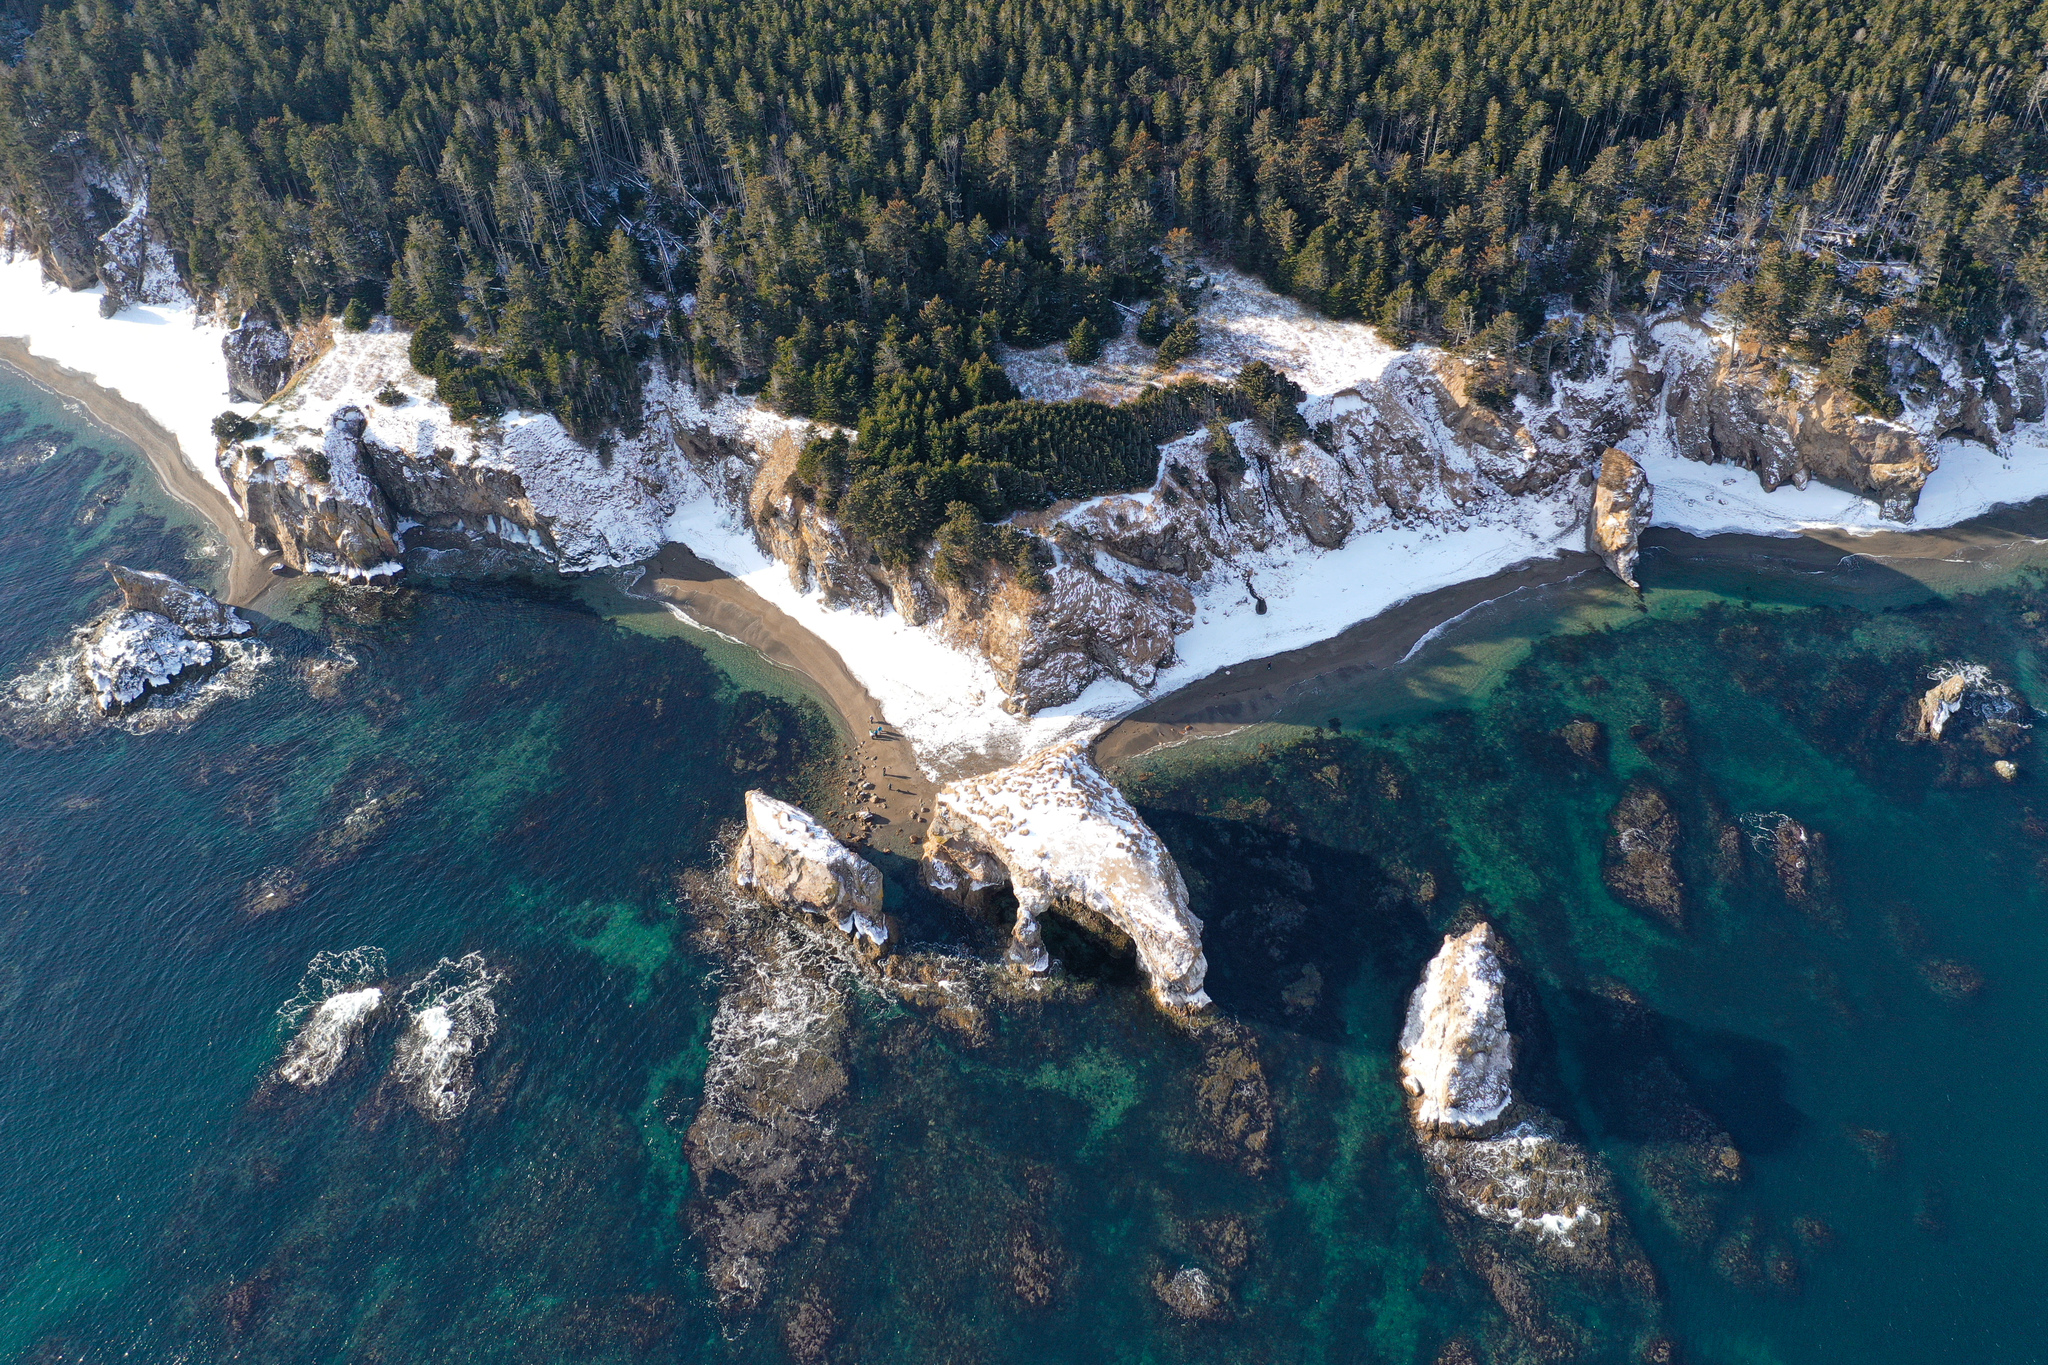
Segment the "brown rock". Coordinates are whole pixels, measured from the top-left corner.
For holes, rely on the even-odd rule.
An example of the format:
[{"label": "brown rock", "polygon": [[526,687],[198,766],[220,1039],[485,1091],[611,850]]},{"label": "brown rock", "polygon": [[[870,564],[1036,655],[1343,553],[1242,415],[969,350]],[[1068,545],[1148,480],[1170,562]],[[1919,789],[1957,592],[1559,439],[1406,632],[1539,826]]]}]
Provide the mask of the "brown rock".
[{"label": "brown rock", "polygon": [[1607,844],[1607,862],[1603,875],[1608,888],[1620,901],[1653,915],[1678,930],[1684,927],[1684,888],[1673,858],[1680,834],[1680,825],[1664,793],[1651,783],[1639,781],[1629,786],[1608,817],[1614,833]]}]

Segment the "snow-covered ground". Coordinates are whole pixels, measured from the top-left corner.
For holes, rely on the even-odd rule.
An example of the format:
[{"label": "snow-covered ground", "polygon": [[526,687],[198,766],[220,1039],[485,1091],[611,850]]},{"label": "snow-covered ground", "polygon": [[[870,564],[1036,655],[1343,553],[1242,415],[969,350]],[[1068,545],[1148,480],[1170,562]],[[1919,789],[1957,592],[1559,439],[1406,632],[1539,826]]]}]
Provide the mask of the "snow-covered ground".
[{"label": "snow-covered ground", "polygon": [[187,463],[225,494],[228,489],[213,459],[216,444],[210,427],[215,417],[230,407],[247,414],[254,406],[229,403],[226,361],[220,345],[227,329],[201,316],[190,302],[129,306],[110,320],[100,317],[100,287],[74,293],[44,281],[39,263],[32,257],[0,258],[0,336],[25,338],[32,353],[87,376],[149,412],[176,440]]},{"label": "snow-covered ground", "polygon": [[1132,324],[1106,344],[1099,359],[1085,366],[1066,360],[1062,343],[1026,351],[1006,351],[1002,364],[1022,395],[1047,402],[1084,397],[1113,402],[1133,397],[1147,384],[1190,376],[1229,381],[1248,363],[1258,359],[1286,372],[1312,395],[1329,395],[1366,380],[1377,379],[1389,362],[1402,354],[1364,325],[1330,320],[1274,292],[1252,278],[1225,267],[1210,266],[1196,315],[1202,340],[1196,351],[1170,370],[1157,364],[1154,350],[1136,341]]}]

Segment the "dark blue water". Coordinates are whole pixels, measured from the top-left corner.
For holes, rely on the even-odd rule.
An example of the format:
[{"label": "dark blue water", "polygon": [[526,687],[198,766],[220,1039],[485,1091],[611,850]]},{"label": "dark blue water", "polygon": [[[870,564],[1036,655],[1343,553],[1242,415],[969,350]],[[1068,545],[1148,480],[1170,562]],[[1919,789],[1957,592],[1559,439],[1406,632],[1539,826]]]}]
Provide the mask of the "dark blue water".
[{"label": "dark blue water", "polygon": [[[584,585],[436,583],[352,594],[301,583],[264,606],[255,652],[207,704],[121,728],[37,725],[14,707],[0,749],[0,1360],[1516,1361],[1538,1359],[1836,1362],[2037,1359],[2042,1090],[2035,1050],[2048,808],[2027,746],[2014,784],[1988,776],[1988,753],[1902,743],[1900,714],[1929,662],[1972,657],[2032,695],[2048,594],[2008,570],[1958,593],[1741,582],[1652,563],[1651,614],[1592,590],[1452,634],[1397,680],[1316,702],[1315,713],[1228,744],[1140,760],[1118,775],[1180,858],[1205,921],[1220,1018],[1190,1032],[1157,1015],[1125,962],[1077,938],[1058,944],[1072,971],[1040,996],[949,952],[985,948],[993,933],[920,900],[895,867],[891,894],[919,946],[906,987],[886,990],[806,937],[717,895],[718,836],[751,785],[805,801],[835,782],[832,729],[801,691]],[[1404,999],[1443,932],[1483,913],[1513,945],[1526,1084],[1607,1161],[1645,1275],[1575,1276],[1447,1222],[1406,1129],[1392,1059]],[[0,681],[32,674],[110,599],[103,558],[207,581],[217,553],[117,441],[0,371]],[[1601,880],[1609,811],[1631,781],[1655,782],[1682,824],[1683,928],[1619,903]],[[1747,842],[1729,856],[1718,832],[1762,811],[1792,814],[1826,839],[1824,894],[1795,904]],[[280,1009],[374,983],[386,994],[318,1085],[281,1079],[308,1014]],[[1212,1321],[1177,1318],[1158,1290],[1194,1266],[1228,1293]],[[416,1019],[436,1006],[470,1054],[423,1074]],[[1592,760],[1557,737],[1576,718],[1602,727]],[[1725,1145],[1739,1152],[1739,1180],[1698,1166]]]}]

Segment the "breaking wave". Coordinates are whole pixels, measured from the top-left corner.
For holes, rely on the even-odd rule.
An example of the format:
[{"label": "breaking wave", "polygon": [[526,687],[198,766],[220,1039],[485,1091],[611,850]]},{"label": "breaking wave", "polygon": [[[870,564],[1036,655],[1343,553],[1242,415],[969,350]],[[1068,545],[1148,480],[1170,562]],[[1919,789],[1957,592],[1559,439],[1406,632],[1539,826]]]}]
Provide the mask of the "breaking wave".
[{"label": "breaking wave", "polygon": [[384,988],[370,983],[382,980],[387,974],[385,953],[372,945],[339,952],[319,952],[309,964],[293,999],[278,1010],[281,1018],[300,1025],[276,1071],[280,1079],[302,1089],[318,1088],[333,1078],[362,1035],[365,1024],[383,1002]]},{"label": "breaking wave", "polygon": [[34,658],[23,671],[0,686],[0,734],[26,748],[56,747],[76,742],[101,729],[111,727],[137,736],[187,728],[222,700],[252,696],[276,655],[255,641],[222,639],[212,642],[221,665],[202,679],[169,692],[149,694],[135,706],[114,716],[102,715],[78,664],[100,623],[96,620],[74,630],[65,643]]},{"label": "breaking wave", "polygon": [[402,999],[412,1018],[393,1064],[392,1077],[406,1086],[413,1104],[429,1117],[446,1122],[462,1115],[473,1096],[474,1057],[485,1049],[497,1028],[497,1014],[489,993],[503,976],[490,970],[481,954],[471,953],[456,961],[443,957],[431,972],[406,990]]}]

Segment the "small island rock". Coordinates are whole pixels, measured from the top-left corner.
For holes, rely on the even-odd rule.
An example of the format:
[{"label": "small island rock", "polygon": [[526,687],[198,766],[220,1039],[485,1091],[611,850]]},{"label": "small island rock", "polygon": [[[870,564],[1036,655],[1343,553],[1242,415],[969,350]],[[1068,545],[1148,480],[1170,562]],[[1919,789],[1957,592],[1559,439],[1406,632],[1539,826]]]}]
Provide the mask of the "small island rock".
[{"label": "small island rock", "polygon": [[211,667],[218,655],[210,641],[248,633],[253,627],[230,607],[168,575],[106,565],[124,595],[123,607],[99,625],[87,644],[79,665],[103,715],[134,705],[148,692],[165,689],[190,671]]},{"label": "small island rock", "polygon": [[149,691],[165,689],[187,671],[212,665],[216,656],[214,647],[207,641],[195,639],[168,618],[152,612],[122,610],[102,624],[90,639],[80,665],[102,713],[112,714],[136,703]]},{"label": "small island rock", "polygon": [[825,827],[800,808],[756,790],[746,794],[747,829],[732,855],[731,874],[734,885],[770,904],[829,919],[870,956],[880,956],[894,949],[898,935],[892,919],[883,911],[884,883],[880,871],[836,839]]}]

